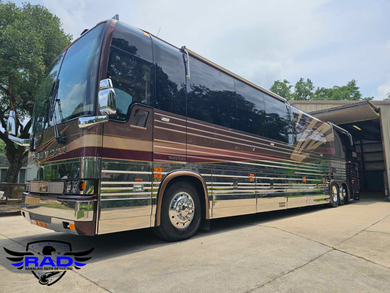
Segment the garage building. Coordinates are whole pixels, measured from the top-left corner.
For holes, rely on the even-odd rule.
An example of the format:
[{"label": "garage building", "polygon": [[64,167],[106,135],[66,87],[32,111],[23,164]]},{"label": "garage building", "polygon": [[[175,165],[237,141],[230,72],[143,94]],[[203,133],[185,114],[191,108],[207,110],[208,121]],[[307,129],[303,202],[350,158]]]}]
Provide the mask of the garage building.
[{"label": "garage building", "polygon": [[347,130],[352,134],[358,158],[359,166],[359,173],[360,191],[371,196],[380,196],[388,195],[390,177],[390,101],[292,101],[288,101],[291,105],[318,118],[323,121],[329,121]]}]

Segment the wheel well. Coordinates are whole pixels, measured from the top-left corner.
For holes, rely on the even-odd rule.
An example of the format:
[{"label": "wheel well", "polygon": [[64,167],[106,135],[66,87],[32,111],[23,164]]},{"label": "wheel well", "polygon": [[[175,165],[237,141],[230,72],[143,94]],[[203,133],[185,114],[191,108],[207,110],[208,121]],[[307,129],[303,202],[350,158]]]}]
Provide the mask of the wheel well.
[{"label": "wheel well", "polygon": [[[196,190],[198,193],[201,204],[202,218],[206,218],[206,194],[205,194],[202,182],[198,178],[190,176],[180,176],[174,178],[169,181],[164,191],[168,190],[169,187],[178,182],[182,182],[185,181],[192,185]],[[163,196],[163,194],[159,194],[159,196]]]}]

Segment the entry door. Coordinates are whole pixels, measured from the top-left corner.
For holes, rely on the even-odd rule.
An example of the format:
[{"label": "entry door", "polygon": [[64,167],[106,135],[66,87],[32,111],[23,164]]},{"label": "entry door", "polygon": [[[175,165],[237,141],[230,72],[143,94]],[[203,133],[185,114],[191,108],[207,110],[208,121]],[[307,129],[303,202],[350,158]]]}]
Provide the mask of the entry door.
[{"label": "entry door", "polygon": [[100,200],[100,214],[98,232],[100,234],[147,227],[151,226],[152,188],[153,175],[152,172],[152,159],[153,109],[142,105],[134,105],[131,110],[128,121],[124,122],[109,121],[104,126],[102,161],[102,174]]}]

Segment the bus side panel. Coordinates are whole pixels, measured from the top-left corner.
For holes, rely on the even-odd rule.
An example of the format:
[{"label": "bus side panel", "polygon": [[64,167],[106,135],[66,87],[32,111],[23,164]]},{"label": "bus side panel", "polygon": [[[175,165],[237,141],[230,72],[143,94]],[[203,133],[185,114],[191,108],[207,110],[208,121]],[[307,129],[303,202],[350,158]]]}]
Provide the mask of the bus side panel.
[{"label": "bus side panel", "polygon": [[[152,163],[152,139],[153,109],[140,105],[134,105],[131,110],[131,115],[129,121],[125,123],[107,122],[104,126],[102,167],[102,176],[100,192],[100,217],[98,230],[98,234],[129,230],[141,228],[150,227],[150,219],[152,202],[151,197],[153,186]],[[139,119],[140,113],[147,113],[148,118],[145,127],[141,127],[133,125],[135,120]]]}]

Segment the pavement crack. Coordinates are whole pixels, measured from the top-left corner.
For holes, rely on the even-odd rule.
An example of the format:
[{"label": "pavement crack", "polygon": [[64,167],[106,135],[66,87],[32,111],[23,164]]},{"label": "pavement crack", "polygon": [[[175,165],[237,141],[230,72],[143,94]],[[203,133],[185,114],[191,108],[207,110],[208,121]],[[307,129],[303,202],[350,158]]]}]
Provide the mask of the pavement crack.
[{"label": "pavement crack", "polygon": [[376,233],[389,235],[390,233],[389,232],[377,231],[371,230],[367,230],[364,232],[372,233]]},{"label": "pavement crack", "polygon": [[[304,236],[276,227],[272,226],[266,226],[260,225],[258,226],[273,228],[296,236],[327,247],[331,249],[331,251],[333,250],[341,252],[369,262],[373,264],[378,265],[385,268],[390,269],[390,267],[387,266],[373,261],[369,259],[363,257],[346,251],[338,248],[336,246],[340,245],[339,244],[345,242],[343,241],[333,246]],[[355,236],[369,228],[377,223],[390,216],[390,215],[388,215],[381,220],[362,230],[354,235]],[[368,232],[372,232],[370,231],[365,231]],[[383,234],[387,234],[389,233],[385,233]],[[351,237],[347,238],[350,239]],[[371,231],[374,232],[376,231]]]},{"label": "pavement crack", "polygon": [[356,236],[362,232],[365,231],[378,223],[382,221],[388,217],[390,216],[390,214],[377,221],[367,227],[363,229],[351,236],[345,239],[339,243],[334,246],[337,246],[347,241]]},{"label": "pavement crack", "polygon": [[255,290],[259,289],[276,280],[297,270],[302,268],[313,262],[326,254],[332,251],[332,249],[330,250],[325,252],[303,264],[290,270],[279,275],[265,283],[260,285],[245,292],[245,293],[249,293],[254,291]]},{"label": "pavement crack", "polygon": [[100,288],[108,292],[112,293],[114,291],[111,291],[101,285],[100,285],[97,283],[88,278],[80,273],[74,270],[72,270],[72,271],[80,276],[86,280],[94,284]]}]

